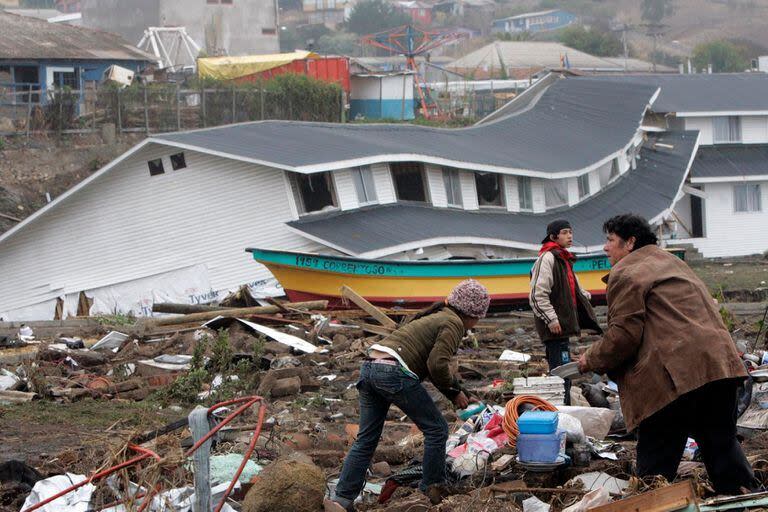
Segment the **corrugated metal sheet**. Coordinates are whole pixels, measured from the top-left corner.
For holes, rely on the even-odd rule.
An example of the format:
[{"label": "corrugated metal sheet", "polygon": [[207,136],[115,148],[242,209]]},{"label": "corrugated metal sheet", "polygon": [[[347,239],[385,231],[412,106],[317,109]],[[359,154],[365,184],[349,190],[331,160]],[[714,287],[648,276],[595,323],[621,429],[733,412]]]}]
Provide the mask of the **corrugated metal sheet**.
[{"label": "corrugated metal sheet", "polygon": [[532,108],[494,122],[463,129],[445,129],[408,125],[369,124],[351,125],[281,121],[256,122],[204,130],[158,135],[155,139],[228,154],[236,158],[245,158],[277,167],[308,172],[346,167],[377,161],[441,159],[433,162],[468,169],[516,172],[522,169],[545,173],[558,173],[582,170],[622,151],[637,132],[646,108],[657,89],[649,85],[620,84],[588,79],[563,79],[551,85]]},{"label": "corrugated metal sheet", "polygon": [[[671,207],[686,175],[696,144],[697,132],[666,133],[656,139],[651,139],[642,151],[637,168],[630,171],[609,187],[574,207],[537,215],[531,214],[481,211],[475,212],[401,204],[382,206],[356,212],[330,215],[320,219],[307,219],[289,223],[296,229],[345,249],[351,254],[361,254],[437,238],[467,237],[490,239],[517,243],[538,244],[543,237],[546,224],[557,218],[567,217],[574,227],[578,246],[601,246],[604,239],[601,229],[604,220],[619,213],[634,212],[651,219]],[[652,145],[656,141],[671,145],[672,149]]]},{"label": "corrugated metal sheet", "polygon": [[[200,263],[207,265],[213,289],[228,289],[270,275],[265,269],[251,260],[244,250],[248,245],[311,251],[320,247],[290,230],[283,224],[292,217],[281,171],[186,151],[187,168],[173,172],[168,157],[177,150],[150,145],[112,172],[104,175],[4,242],[0,251],[0,312],[60,295],[133,280]],[[163,157],[166,174],[150,177],[146,160]]]},{"label": "corrugated metal sheet", "polygon": [[49,23],[44,20],[11,14],[0,11],[0,59],[8,60],[15,59],[75,59],[82,60],[99,59],[146,61],[155,61],[155,57],[136,48],[118,36],[110,33],[58,23]]}]

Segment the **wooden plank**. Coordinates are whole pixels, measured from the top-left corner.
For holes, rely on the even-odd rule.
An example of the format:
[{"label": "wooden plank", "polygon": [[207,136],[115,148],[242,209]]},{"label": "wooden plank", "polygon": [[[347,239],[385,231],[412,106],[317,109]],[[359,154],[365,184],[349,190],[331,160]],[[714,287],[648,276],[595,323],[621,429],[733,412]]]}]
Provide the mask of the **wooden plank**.
[{"label": "wooden plank", "polygon": [[367,332],[378,334],[386,336],[392,333],[393,330],[383,326],[376,325],[365,323],[360,323],[359,326],[362,329]]},{"label": "wooden plank", "polygon": [[351,288],[345,285],[341,286],[341,296],[351,301],[370,315],[377,321],[385,327],[389,327],[393,329],[397,329],[397,323],[386,315],[375,306],[358,294]]},{"label": "wooden plank", "polygon": [[698,511],[694,489],[690,480],[682,482],[648,492],[643,494],[618,501],[591,509],[591,512],[669,512],[678,511],[682,509]]},{"label": "wooden plank", "polygon": [[[175,325],[196,322],[203,322],[217,317],[221,315],[232,317],[237,317],[258,314],[267,314],[276,313],[281,310],[275,306],[258,306],[249,308],[223,309],[219,311],[214,311],[191,314],[178,317],[164,318],[155,319],[147,322],[146,326],[158,326]],[[327,301],[312,301],[308,302],[292,303],[284,305],[297,309],[303,309],[322,310],[327,308]]]}]

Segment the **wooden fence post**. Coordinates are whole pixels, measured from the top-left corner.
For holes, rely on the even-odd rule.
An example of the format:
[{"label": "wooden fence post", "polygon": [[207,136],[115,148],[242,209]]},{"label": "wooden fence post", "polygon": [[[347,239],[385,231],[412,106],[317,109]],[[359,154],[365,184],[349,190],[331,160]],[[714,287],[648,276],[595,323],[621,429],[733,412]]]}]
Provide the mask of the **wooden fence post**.
[{"label": "wooden fence post", "polygon": [[145,82],[143,90],[144,106],[145,129],[146,134],[149,134],[150,131],[149,126],[149,122],[148,99],[148,92],[147,85]]},{"label": "wooden fence post", "polygon": [[29,139],[30,135],[30,131],[32,107],[32,85],[28,84],[27,108],[27,115],[26,134],[26,138]]},{"label": "wooden fence post", "polygon": [[180,89],[180,85],[177,81],[176,86],[176,99],[177,107],[176,111],[177,123],[177,131],[181,131],[181,106]]},{"label": "wooden fence post", "polygon": [[232,88],[232,123],[236,123],[236,90],[234,86]]},{"label": "wooden fence post", "polygon": [[54,88],[54,97],[58,92],[59,106],[59,110],[58,137],[61,138],[63,129],[62,122],[63,124],[63,102],[64,98],[63,95],[63,91],[57,91]]},{"label": "wooden fence post", "polygon": [[201,90],[201,99],[202,119],[202,123],[203,127],[207,127],[206,110],[206,92],[204,86]]},{"label": "wooden fence post", "polygon": [[261,120],[265,120],[265,102],[264,91],[263,82],[260,86],[260,108]]},{"label": "wooden fence post", "polygon": [[118,88],[117,90],[116,88],[117,100],[117,122],[118,120],[117,132],[118,134],[122,132],[122,124],[121,101],[121,96],[120,91],[122,90]]}]

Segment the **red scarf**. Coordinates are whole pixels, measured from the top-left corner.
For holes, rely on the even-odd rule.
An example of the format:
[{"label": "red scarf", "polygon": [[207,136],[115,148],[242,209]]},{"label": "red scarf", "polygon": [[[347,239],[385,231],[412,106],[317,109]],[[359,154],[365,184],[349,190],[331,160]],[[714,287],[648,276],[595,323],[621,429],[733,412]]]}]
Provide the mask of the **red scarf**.
[{"label": "red scarf", "polygon": [[571,293],[573,304],[577,305],[576,292],[576,279],[573,271],[572,262],[576,260],[575,256],[567,250],[555,242],[550,241],[543,244],[539,252],[539,256],[546,252],[552,252],[555,257],[559,257],[566,263],[567,275]]}]

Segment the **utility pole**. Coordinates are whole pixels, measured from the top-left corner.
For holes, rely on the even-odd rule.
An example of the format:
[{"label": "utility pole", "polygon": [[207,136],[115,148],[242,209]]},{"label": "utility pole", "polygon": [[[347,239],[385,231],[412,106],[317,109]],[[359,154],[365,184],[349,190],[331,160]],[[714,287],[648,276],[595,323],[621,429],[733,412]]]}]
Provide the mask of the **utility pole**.
[{"label": "utility pole", "polygon": [[647,28],[646,35],[652,37],[652,52],[651,57],[652,67],[654,74],[657,70],[657,45],[658,37],[665,33],[661,31],[668,26],[660,23],[648,23],[640,25]]}]

